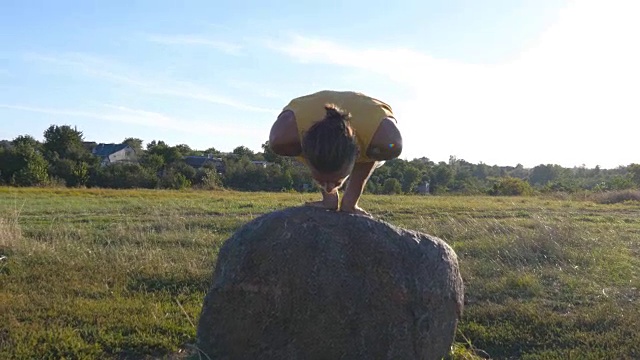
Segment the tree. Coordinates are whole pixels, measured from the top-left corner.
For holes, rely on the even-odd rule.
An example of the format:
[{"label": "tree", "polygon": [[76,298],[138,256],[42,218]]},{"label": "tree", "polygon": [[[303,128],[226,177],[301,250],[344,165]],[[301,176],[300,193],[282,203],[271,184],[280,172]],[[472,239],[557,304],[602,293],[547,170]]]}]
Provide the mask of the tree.
[{"label": "tree", "polygon": [[43,185],[48,182],[48,164],[40,152],[33,147],[33,143],[27,141],[19,142],[7,153],[6,161],[7,160],[3,175],[4,180],[12,185],[23,186],[34,186]]},{"label": "tree", "polygon": [[364,193],[367,193],[376,194],[380,192],[379,187],[380,189],[380,187],[377,182],[373,181],[372,182],[370,178],[370,181],[367,182],[364,191]]},{"label": "tree", "polygon": [[48,165],[46,161],[39,153],[38,155],[29,161],[26,167],[19,170],[13,177],[11,183],[20,186],[39,186],[47,184],[48,180],[48,174],[47,169]]},{"label": "tree", "polygon": [[414,188],[418,183],[422,176],[421,172],[416,168],[412,166],[408,166],[404,172],[402,182],[402,190],[404,193],[408,193],[412,192]]},{"label": "tree", "polygon": [[218,156],[222,154],[221,152],[214,147],[211,147],[207,149],[203,151],[203,152],[205,156],[210,154],[210,155],[214,156]]},{"label": "tree", "polygon": [[548,183],[559,179],[562,174],[562,168],[558,165],[554,165],[550,164],[544,165],[542,164],[537,166],[532,169],[531,174],[529,178],[529,183],[532,185],[544,186]]},{"label": "tree", "polygon": [[20,135],[11,141],[11,145],[14,146],[24,145],[37,151],[41,151],[42,144],[36,140],[36,139],[29,135]]},{"label": "tree", "polygon": [[244,146],[238,146],[232,151],[234,155],[236,155],[240,157],[245,156],[249,157],[251,160],[255,154],[253,151],[248,148]]},{"label": "tree", "polygon": [[172,147],[168,146],[165,142],[161,141],[156,142],[155,140],[148,144],[147,145],[147,155],[158,155],[162,157],[164,161],[164,165],[169,165],[175,162],[183,160],[183,156],[180,150],[176,147]]},{"label": "tree", "polygon": [[142,143],[143,145],[143,140],[142,140],[138,138],[129,137],[129,138],[124,139],[123,144],[126,144],[133,148],[137,155],[138,156],[140,156],[143,152]]},{"label": "tree", "polygon": [[185,189],[191,186],[191,183],[183,174],[176,172],[171,171],[160,179],[160,185],[162,188],[180,190]]},{"label": "tree", "polygon": [[158,179],[154,171],[135,163],[116,163],[111,165],[99,168],[95,176],[92,180],[90,185],[106,188],[130,189],[133,188],[156,188]]},{"label": "tree", "polygon": [[89,179],[89,166],[86,162],[78,161],[72,167],[71,176],[71,182],[68,181],[67,184],[71,186],[82,186],[86,185]]},{"label": "tree", "polygon": [[56,158],[50,164],[50,173],[52,178],[64,181],[65,185],[71,187],[75,187],[87,185],[90,173],[90,165],[84,161],[74,160],[66,158]]},{"label": "tree", "polygon": [[287,158],[277,154],[272,150],[269,144],[269,141],[267,141],[261,145],[262,147],[263,153],[263,157],[265,161],[280,164],[285,163]]},{"label": "tree", "polygon": [[43,147],[45,151],[45,156],[50,160],[58,158],[78,160],[89,151],[82,147],[83,139],[83,133],[67,125],[60,126],[52,125],[44,132],[44,140]]},{"label": "tree", "polygon": [[7,150],[11,148],[12,146],[11,142],[7,140],[0,140],[0,151],[3,150]]},{"label": "tree", "polygon": [[182,156],[186,156],[197,155],[198,152],[191,149],[188,145],[184,144],[180,144],[175,146],[175,148],[179,151]]},{"label": "tree", "polygon": [[533,192],[533,190],[528,182],[518,178],[509,177],[505,177],[499,179],[494,185],[492,189],[489,192],[490,195],[499,196],[522,196],[531,195]]},{"label": "tree", "polygon": [[628,166],[627,169],[631,175],[631,178],[633,182],[634,182],[636,186],[640,187],[640,164],[637,164],[633,163]]},{"label": "tree", "polygon": [[156,172],[160,171],[165,165],[164,159],[161,155],[145,153],[142,157],[139,158],[139,163],[146,168]]},{"label": "tree", "polygon": [[631,177],[632,176],[616,175],[615,175],[611,177],[611,178],[607,183],[607,187],[611,190],[624,190],[629,189],[634,187],[634,183]]},{"label": "tree", "polygon": [[514,169],[510,171],[509,176],[522,179],[526,179],[529,175],[529,171],[525,169],[523,165],[519,163],[518,163]]},{"label": "tree", "polygon": [[433,193],[442,193],[447,192],[450,185],[454,178],[454,173],[451,167],[447,163],[441,162],[433,168],[433,172],[430,181],[430,187]]},{"label": "tree", "polygon": [[473,173],[473,176],[481,180],[482,180],[486,179],[489,173],[489,171],[490,167],[484,163],[480,162],[479,164],[475,166]]},{"label": "tree", "polygon": [[382,190],[384,194],[397,194],[401,193],[402,189],[401,184],[399,180],[395,178],[390,178],[386,179],[383,186],[383,190]]},{"label": "tree", "polygon": [[196,174],[198,172],[191,166],[182,161],[177,161],[179,162],[175,162],[169,167],[169,171],[181,174],[188,180],[192,183],[193,183],[196,178]]},{"label": "tree", "polygon": [[222,181],[220,176],[214,168],[202,168],[197,171],[193,185],[195,185],[204,189],[211,190],[218,189],[222,187]]},{"label": "tree", "polygon": [[91,168],[97,166],[99,159],[91,154],[83,145],[83,133],[67,125],[60,126],[52,125],[44,133],[45,140],[43,144],[44,154],[49,163],[49,172],[52,177],[63,180],[69,186],[84,186],[88,183]]}]

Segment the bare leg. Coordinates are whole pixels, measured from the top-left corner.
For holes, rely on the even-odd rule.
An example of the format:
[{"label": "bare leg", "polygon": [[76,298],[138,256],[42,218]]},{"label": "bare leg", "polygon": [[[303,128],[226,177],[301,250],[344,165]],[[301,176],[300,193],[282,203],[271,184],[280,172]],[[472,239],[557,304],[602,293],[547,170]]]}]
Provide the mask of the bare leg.
[{"label": "bare leg", "polygon": [[358,206],[358,201],[364,190],[366,183],[373,172],[376,164],[375,162],[370,162],[368,163],[357,163],[354,167],[351,173],[343,196],[340,210],[345,212],[360,213],[358,214],[371,215]]}]

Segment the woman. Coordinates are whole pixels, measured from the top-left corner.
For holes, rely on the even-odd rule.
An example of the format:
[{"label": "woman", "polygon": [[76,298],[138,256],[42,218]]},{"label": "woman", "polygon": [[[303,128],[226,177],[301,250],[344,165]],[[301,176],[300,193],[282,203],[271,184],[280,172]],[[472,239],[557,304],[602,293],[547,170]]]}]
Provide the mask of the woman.
[{"label": "woman", "polygon": [[[321,188],[322,200],[308,204],[335,210],[369,215],[358,205],[358,201],[373,170],[388,160],[399,157],[402,150],[402,138],[390,106],[376,99],[357,92],[345,91],[321,91],[293,99],[283,110],[271,128],[269,143],[272,150],[279,155],[296,157],[308,167],[314,180]],[[349,178],[340,204],[338,190],[343,184]]]}]

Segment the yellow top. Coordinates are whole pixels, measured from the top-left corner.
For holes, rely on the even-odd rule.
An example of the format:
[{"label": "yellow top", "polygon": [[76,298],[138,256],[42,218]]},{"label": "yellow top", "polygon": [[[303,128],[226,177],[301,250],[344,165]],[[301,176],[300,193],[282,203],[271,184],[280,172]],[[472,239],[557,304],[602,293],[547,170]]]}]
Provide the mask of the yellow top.
[{"label": "yellow top", "polygon": [[326,115],[325,104],[334,104],[343,110],[351,114],[350,123],[355,132],[357,142],[360,152],[357,162],[369,162],[374,161],[366,156],[366,152],[375,133],[381,121],[387,118],[395,119],[391,107],[386,103],[358,92],[344,91],[331,91],[325,90],[293,99],[283,110],[290,110],[294,113],[301,142],[306,131],[315,123],[323,119]]}]

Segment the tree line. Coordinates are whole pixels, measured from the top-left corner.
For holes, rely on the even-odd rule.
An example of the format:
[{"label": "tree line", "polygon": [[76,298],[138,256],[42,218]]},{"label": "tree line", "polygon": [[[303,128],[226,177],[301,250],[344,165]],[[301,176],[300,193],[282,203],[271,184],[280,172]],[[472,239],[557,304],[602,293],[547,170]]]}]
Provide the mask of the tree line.
[{"label": "tree line", "polygon": [[[308,170],[294,159],[279,156],[271,151],[266,141],[262,146],[262,151],[255,152],[244,146],[238,146],[230,153],[223,153],[213,147],[202,150],[193,149],[185,144],[170,146],[160,140],[154,140],[144,145],[142,139],[128,137],[122,141],[135,150],[135,160],[105,165],[91,152],[96,143],[86,142],[82,132],[67,125],[52,125],[44,131],[44,141],[40,142],[29,135],[22,135],[10,140],[0,140],[0,185],[17,186],[56,186],[110,188],[153,188],[176,189],[192,188],[213,189],[225,188],[243,191],[317,191]],[[553,164],[541,164],[532,168],[525,168],[520,164],[513,166],[492,166],[482,163],[474,164],[452,156],[446,161],[435,162],[425,157],[410,160],[394,159],[375,171],[368,182],[365,192],[376,194],[407,194],[526,195],[538,192],[568,192],[637,189],[640,185],[640,164],[631,164],[612,169],[578,167],[566,168]],[[196,169],[185,161],[185,157],[211,155],[222,160],[224,172],[210,162]],[[267,166],[261,166],[257,161],[267,162]]]}]

